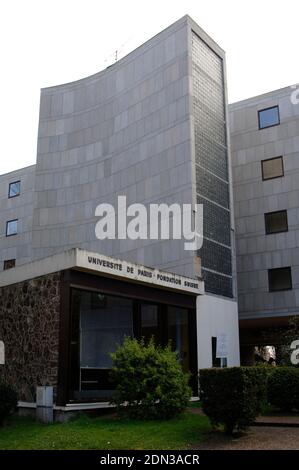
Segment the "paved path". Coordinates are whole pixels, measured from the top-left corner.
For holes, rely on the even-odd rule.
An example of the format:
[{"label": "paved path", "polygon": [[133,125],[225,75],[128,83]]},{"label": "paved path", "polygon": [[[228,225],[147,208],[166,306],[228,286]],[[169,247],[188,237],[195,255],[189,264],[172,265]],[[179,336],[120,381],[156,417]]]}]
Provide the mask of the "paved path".
[{"label": "paved path", "polygon": [[206,435],[205,441],[196,446],[196,450],[276,450],[299,450],[299,428],[289,427],[270,427],[256,426],[249,428],[248,432],[238,437],[233,437],[227,436],[223,433],[217,431]]},{"label": "paved path", "polygon": [[260,416],[256,418],[256,422],[258,426],[263,424],[271,426],[276,426],[274,425],[281,426],[294,426],[299,427],[299,414],[294,415],[296,414],[290,416],[281,414],[282,413],[278,413],[270,416]]}]

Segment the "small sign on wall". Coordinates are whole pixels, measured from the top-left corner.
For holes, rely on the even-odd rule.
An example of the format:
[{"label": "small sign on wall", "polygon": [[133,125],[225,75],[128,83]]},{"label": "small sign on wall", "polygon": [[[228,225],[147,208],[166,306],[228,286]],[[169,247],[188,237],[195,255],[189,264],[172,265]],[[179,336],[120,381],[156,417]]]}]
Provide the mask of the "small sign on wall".
[{"label": "small sign on wall", "polygon": [[224,333],[221,334],[217,336],[216,353],[216,357],[219,358],[227,358],[228,356],[228,339],[226,334]]},{"label": "small sign on wall", "polygon": [[5,363],[5,349],[4,342],[2,341],[0,341],[0,365],[4,365]]}]

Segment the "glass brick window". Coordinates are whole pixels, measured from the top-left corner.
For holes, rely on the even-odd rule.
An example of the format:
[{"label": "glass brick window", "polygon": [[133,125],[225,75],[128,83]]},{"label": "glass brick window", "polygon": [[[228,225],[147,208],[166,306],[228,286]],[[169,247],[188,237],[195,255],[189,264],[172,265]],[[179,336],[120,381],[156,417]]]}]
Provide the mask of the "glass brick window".
[{"label": "glass brick window", "polygon": [[288,230],[288,223],[287,212],[288,211],[284,210],[283,211],[279,211],[267,213],[265,215],[265,228],[266,234],[272,234],[289,231]]},{"label": "glass brick window", "polygon": [[285,290],[289,290],[292,289],[292,280],[291,267],[286,267],[282,268],[268,269],[269,291],[272,292]]},{"label": "glass brick window", "polygon": [[11,198],[15,197],[20,195],[20,189],[21,183],[20,181],[16,181],[9,184],[9,190],[8,197]]},{"label": "glass brick window", "polygon": [[284,176],[284,174],[283,157],[282,156],[264,160],[262,162],[262,176],[263,180],[267,180],[276,178]]},{"label": "glass brick window", "polygon": [[197,254],[201,259],[202,273],[205,283],[206,292],[229,297],[233,297],[232,284],[232,268],[230,206],[228,162],[227,135],[223,59],[206,43],[194,32],[192,32],[192,58],[193,104],[195,146],[196,183],[197,202],[204,206],[204,244]]},{"label": "glass brick window", "polygon": [[7,260],[4,260],[3,266],[3,270],[7,270],[15,267],[16,261],[15,259],[11,259]]},{"label": "glass brick window", "polygon": [[262,129],[274,126],[280,124],[279,108],[278,106],[274,106],[269,108],[258,111],[259,129]]},{"label": "glass brick window", "polygon": [[8,221],[6,224],[6,236],[10,236],[15,235],[18,233],[18,219],[13,219],[15,220]]}]

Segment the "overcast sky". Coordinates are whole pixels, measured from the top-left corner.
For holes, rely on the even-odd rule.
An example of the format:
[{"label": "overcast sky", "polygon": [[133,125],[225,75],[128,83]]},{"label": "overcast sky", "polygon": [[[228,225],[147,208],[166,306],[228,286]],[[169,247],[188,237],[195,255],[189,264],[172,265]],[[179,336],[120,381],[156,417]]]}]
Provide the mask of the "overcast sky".
[{"label": "overcast sky", "polygon": [[0,174],[35,163],[40,88],[76,80],[99,71],[114,61],[114,50],[119,49],[120,58],[187,13],[226,51],[227,61],[229,102],[236,101],[299,82],[299,59],[298,55],[299,39],[299,0],[252,0],[248,1],[228,0],[124,0],[1,0],[0,12],[1,68],[1,145]]}]

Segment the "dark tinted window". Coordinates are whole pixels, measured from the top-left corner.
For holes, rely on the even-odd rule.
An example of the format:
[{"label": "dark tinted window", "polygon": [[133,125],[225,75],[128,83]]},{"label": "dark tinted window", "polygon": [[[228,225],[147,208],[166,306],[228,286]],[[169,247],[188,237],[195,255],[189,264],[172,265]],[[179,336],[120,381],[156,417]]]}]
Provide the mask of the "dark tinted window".
[{"label": "dark tinted window", "polygon": [[9,198],[15,197],[20,195],[20,181],[16,181],[9,184]]},{"label": "dark tinted window", "polygon": [[212,367],[220,367],[221,365],[221,359],[216,357],[217,343],[217,337],[213,337],[211,338],[212,342]]},{"label": "dark tinted window", "polygon": [[269,269],[268,271],[269,287],[269,291],[279,291],[292,289],[292,280],[291,269],[290,267],[287,267],[283,268]]},{"label": "dark tinted window", "polygon": [[259,125],[259,129],[261,129],[277,125],[280,123],[279,113],[279,109],[278,106],[273,107],[258,111]]},{"label": "dark tinted window", "polygon": [[133,323],[133,309],[131,300],[84,291],[81,293],[80,318],[81,343],[80,348],[80,364],[81,368],[110,368],[112,364],[112,360],[110,353],[116,351],[117,345],[121,345],[126,336],[132,336]]},{"label": "dark tinted window", "polygon": [[268,213],[265,214],[265,226],[266,234],[272,234],[282,232],[284,232],[288,230],[288,225],[287,212],[285,209],[284,211],[280,211]]},{"label": "dark tinted window", "polygon": [[263,180],[266,180],[284,176],[283,158],[280,156],[281,157],[276,157],[271,159],[263,160],[262,163],[262,174]]},{"label": "dark tinted window", "polygon": [[10,269],[15,267],[15,264],[16,260],[15,259],[12,259],[8,260],[4,260],[4,262],[3,269],[6,270]]},{"label": "dark tinted window", "polygon": [[178,353],[178,358],[181,364],[184,371],[187,372],[190,370],[189,359],[189,329],[188,314],[188,310],[178,307],[168,306],[168,341],[171,341],[172,348]]}]

